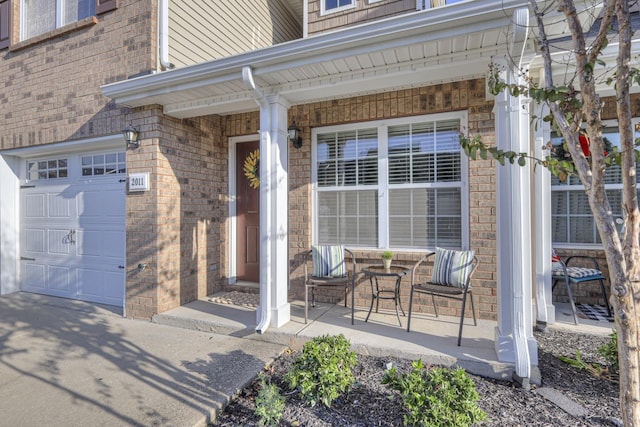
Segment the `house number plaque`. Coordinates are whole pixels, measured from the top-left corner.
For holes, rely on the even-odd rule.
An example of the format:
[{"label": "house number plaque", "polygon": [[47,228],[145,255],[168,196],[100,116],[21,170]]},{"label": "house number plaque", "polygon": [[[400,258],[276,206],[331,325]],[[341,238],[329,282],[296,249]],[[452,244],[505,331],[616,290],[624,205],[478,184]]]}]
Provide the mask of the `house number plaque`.
[{"label": "house number plaque", "polygon": [[129,175],[129,191],[132,192],[149,191],[149,172],[143,173],[135,173]]}]

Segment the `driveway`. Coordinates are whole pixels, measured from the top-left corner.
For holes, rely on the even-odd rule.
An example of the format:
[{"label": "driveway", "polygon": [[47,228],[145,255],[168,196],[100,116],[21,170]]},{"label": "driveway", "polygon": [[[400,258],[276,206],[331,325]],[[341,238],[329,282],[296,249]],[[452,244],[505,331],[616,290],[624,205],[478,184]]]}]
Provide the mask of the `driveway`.
[{"label": "driveway", "polygon": [[284,349],[282,345],[184,329],[124,318],[111,307],[20,292],[0,297],[0,426],[183,426],[206,425],[211,415]]}]

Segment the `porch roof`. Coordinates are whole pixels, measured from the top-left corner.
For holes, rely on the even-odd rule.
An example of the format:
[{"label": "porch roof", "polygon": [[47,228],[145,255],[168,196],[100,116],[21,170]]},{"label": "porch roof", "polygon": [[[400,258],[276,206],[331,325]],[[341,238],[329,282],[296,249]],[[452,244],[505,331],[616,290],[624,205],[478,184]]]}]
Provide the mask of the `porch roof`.
[{"label": "porch roof", "polygon": [[[133,107],[156,104],[163,105],[165,114],[179,118],[216,114],[222,115],[257,110],[254,92],[243,85],[242,68],[250,66],[256,83],[266,96],[278,94],[293,105],[462,80],[485,76],[492,56],[505,53],[509,42],[508,33],[514,9],[528,7],[528,0],[474,0],[385,19],[225,58],[102,86],[103,93],[122,105]],[[562,19],[546,29],[552,37],[566,33],[566,25]]]}]

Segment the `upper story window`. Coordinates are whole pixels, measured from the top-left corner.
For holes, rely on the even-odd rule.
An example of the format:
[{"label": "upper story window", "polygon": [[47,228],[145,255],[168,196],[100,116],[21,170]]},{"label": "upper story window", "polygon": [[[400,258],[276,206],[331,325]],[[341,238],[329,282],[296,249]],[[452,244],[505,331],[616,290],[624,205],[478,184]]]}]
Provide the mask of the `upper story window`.
[{"label": "upper story window", "polygon": [[322,9],[321,14],[331,13],[355,7],[355,0],[321,0]]},{"label": "upper story window", "polygon": [[22,13],[21,40],[25,40],[74,22],[95,15],[96,0],[22,0]]},{"label": "upper story window", "polygon": [[[8,48],[13,45],[27,45],[32,42],[37,43],[44,39],[58,36],[97,23],[97,21],[93,16],[109,12],[117,9],[118,0],[0,0],[0,49]],[[13,25],[16,19],[19,19],[19,25]],[[70,25],[77,22],[81,22],[76,25]]]},{"label": "upper story window", "polygon": [[[580,245],[585,246],[601,245],[601,241],[584,188],[577,176],[570,176],[562,183],[556,176],[551,177],[551,186],[552,241],[554,245],[559,247]],[[610,203],[613,215],[617,218],[622,218],[622,170],[618,165],[607,168],[605,175],[605,190]],[[620,135],[617,127],[610,126],[603,129],[603,136],[605,140],[605,144],[620,147]],[[563,138],[557,135],[551,138],[556,155],[564,156],[563,143]],[[636,180],[640,183],[640,163],[637,167]],[[635,138],[640,138],[640,132],[636,130]]]},{"label": "upper story window", "polygon": [[411,249],[424,249],[436,247],[461,248],[468,246],[468,205],[467,162],[458,143],[460,130],[466,126],[466,113],[454,113],[360,125],[356,127],[348,125],[314,130],[313,172],[314,190],[314,240],[320,244],[343,244],[353,247]]}]

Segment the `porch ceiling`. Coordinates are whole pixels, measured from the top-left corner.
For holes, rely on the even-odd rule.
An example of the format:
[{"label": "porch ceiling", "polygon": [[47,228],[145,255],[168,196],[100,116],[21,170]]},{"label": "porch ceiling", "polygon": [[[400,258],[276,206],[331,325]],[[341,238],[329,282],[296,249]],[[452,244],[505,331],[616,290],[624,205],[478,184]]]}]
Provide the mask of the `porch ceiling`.
[{"label": "porch ceiling", "polygon": [[[279,95],[287,99],[292,105],[400,89],[485,76],[492,56],[506,53],[513,9],[529,5],[527,0],[475,0],[475,1],[422,11],[274,46],[222,59],[111,84],[103,87],[103,92],[120,104],[132,107],[155,104],[163,105],[165,114],[179,118],[185,118],[213,114],[223,115],[259,109],[252,92],[245,87],[242,78],[242,67],[251,66],[255,81],[265,95]],[[566,29],[562,24],[555,24],[551,31],[555,34],[563,34]]]}]

